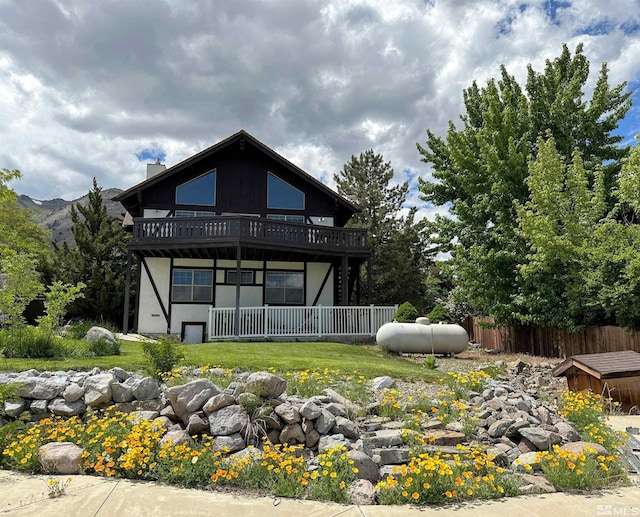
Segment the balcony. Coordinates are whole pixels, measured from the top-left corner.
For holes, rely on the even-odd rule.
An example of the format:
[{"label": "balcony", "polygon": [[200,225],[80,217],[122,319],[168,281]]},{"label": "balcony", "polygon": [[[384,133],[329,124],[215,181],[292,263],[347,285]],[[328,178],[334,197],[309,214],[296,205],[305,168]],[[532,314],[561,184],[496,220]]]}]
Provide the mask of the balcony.
[{"label": "balcony", "polygon": [[367,257],[370,253],[365,229],[317,226],[244,216],[218,216],[211,217],[177,218],[135,218],[133,222],[133,232],[130,248],[137,251],[154,250],[159,253],[163,250],[179,249],[183,251],[191,249],[199,250],[233,248],[239,245],[259,249],[282,250],[290,249],[299,252],[322,255],[345,255]]}]

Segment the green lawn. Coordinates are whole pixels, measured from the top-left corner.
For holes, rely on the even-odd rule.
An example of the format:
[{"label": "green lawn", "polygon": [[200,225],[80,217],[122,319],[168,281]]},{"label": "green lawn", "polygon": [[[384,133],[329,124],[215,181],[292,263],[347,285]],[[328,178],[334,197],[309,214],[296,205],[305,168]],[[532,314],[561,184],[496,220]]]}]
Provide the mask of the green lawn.
[{"label": "green lawn", "polygon": [[[278,371],[315,370],[320,371],[326,368],[346,373],[356,372],[368,378],[384,375],[399,379],[433,381],[443,378],[441,372],[426,369],[401,357],[386,355],[378,346],[362,346],[320,342],[297,342],[277,343],[269,342],[251,343],[225,342],[179,346],[186,359],[180,364],[196,366],[208,365],[252,371],[263,370],[272,367]],[[129,371],[142,372],[149,366],[142,350],[142,345],[136,342],[122,341],[121,356],[94,357],[90,358],[71,358],[51,360],[43,359],[0,359],[0,370],[9,371],[21,371],[33,368],[40,370],[88,370],[94,367],[105,369],[117,366]]]}]

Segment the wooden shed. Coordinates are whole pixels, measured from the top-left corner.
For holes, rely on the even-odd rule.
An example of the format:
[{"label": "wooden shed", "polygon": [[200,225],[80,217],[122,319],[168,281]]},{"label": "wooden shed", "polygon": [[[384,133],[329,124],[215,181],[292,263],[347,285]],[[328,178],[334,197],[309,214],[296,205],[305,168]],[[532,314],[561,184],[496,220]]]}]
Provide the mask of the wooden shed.
[{"label": "wooden shed", "polygon": [[553,375],[557,377],[563,375],[567,378],[569,389],[575,392],[591,391],[621,403],[623,411],[627,411],[634,406],[640,407],[640,353],[632,350],[589,354],[571,356],[554,368]]}]

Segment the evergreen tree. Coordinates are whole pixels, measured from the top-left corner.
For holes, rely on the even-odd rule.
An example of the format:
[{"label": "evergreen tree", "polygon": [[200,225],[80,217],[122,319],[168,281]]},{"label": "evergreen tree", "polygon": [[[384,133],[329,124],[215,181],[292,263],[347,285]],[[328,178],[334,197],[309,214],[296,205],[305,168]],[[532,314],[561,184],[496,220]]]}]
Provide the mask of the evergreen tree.
[{"label": "evergreen tree", "polygon": [[54,258],[49,270],[52,280],[72,284],[85,283],[84,298],[76,300],[69,309],[71,315],[117,323],[121,321],[124,308],[125,280],[127,260],[127,245],[129,238],[117,217],[109,216],[101,194],[102,188],[98,186],[94,177],[93,188],[89,193],[87,205],[75,204],[71,206],[72,230],[76,245],[75,249],[64,242],[62,246],[54,245]]},{"label": "evergreen tree", "polygon": [[[401,303],[408,300],[417,303],[421,302],[424,292],[421,269],[422,255],[421,226],[414,222],[415,209],[411,209],[406,217],[401,216],[400,212],[408,191],[408,183],[390,186],[394,173],[389,162],[384,162],[383,157],[370,149],[357,157],[353,156],[334,177],[340,194],[353,201],[361,210],[352,217],[348,226],[367,229],[369,244],[372,250],[372,281],[371,290],[373,303],[382,304]],[[367,271],[361,271],[362,284],[366,285]]]}]

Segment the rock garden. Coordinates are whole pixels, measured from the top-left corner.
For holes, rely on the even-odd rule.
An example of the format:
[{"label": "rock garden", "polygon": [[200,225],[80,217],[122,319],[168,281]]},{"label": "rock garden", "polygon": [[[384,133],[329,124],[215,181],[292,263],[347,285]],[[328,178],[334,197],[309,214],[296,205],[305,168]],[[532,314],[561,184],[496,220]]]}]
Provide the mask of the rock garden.
[{"label": "rock garden", "polygon": [[625,483],[626,476],[617,451],[624,438],[603,425],[605,402],[596,396],[580,396],[567,391],[563,379],[552,379],[550,363],[508,362],[487,360],[485,367],[446,375],[441,385],[397,381],[390,377],[365,378],[356,372],[312,371],[279,372],[275,370],[250,372],[211,367],[174,369],[158,379],[136,375],[115,367],[110,370],[0,373],[0,393],[4,398],[0,435],[1,466],[21,471],[60,474],[81,473],[151,480],[188,487],[254,490],[279,496],[369,504],[428,504],[562,490],[601,488]]}]

